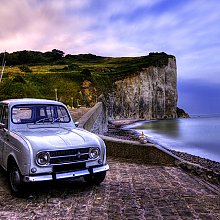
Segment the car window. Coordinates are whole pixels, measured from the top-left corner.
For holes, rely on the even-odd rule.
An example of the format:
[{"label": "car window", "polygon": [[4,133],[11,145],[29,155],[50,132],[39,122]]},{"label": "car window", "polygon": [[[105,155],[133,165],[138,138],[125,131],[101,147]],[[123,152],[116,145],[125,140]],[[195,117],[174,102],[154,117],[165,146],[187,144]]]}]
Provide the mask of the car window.
[{"label": "car window", "polygon": [[8,107],[6,106],[1,105],[0,108],[0,123],[5,125],[5,128],[8,128]]},{"label": "car window", "polygon": [[2,119],[3,111],[3,105],[0,105],[0,123],[2,123]]},{"label": "car window", "polygon": [[69,121],[69,115],[67,113],[66,109],[60,106],[57,108],[58,118],[61,122],[65,122]]},{"label": "car window", "polygon": [[43,117],[44,116],[46,116],[45,109],[42,107],[41,106],[39,113],[39,115]]},{"label": "car window", "polygon": [[46,116],[50,118],[51,117],[55,117],[56,119],[55,114],[55,107],[53,106],[45,106],[47,107],[43,107],[45,108]]},{"label": "car window", "polygon": [[12,121],[15,123],[21,123],[28,120],[30,121],[32,117],[32,108],[28,107],[14,107],[12,110]]},{"label": "car window", "polygon": [[68,113],[65,107],[56,105],[29,105],[27,106],[21,105],[19,106],[14,106],[12,109],[12,122],[16,124],[35,123],[58,123],[58,122],[62,123],[66,123],[70,122],[70,118]]}]

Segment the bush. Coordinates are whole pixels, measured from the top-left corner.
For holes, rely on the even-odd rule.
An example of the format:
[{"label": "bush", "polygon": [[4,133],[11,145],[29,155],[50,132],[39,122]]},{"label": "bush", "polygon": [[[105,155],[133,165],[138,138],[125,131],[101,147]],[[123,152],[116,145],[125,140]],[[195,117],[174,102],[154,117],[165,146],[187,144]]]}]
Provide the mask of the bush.
[{"label": "bush", "polygon": [[17,76],[12,79],[5,79],[0,85],[0,100],[18,98],[22,98],[31,97],[40,98],[42,97],[38,89],[32,84],[28,82],[23,83],[24,79],[20,76]]},{"label": "bush", "polygon": [[89,69],[83,69],[80,73],[81,77],[82,75],[83,80],[87,79],[91,79],[91,73]]},{"label": "bush", "polygon": [[24,84],[26,83],[25,79],[20,75],[15,75],[12,80],[12,82],[16,82]]},{"label": "bush", "polygon": [[23,66],[19,66],[19,68],[21,71],[29,73],[33,71],[26,65],[21,65]]}]

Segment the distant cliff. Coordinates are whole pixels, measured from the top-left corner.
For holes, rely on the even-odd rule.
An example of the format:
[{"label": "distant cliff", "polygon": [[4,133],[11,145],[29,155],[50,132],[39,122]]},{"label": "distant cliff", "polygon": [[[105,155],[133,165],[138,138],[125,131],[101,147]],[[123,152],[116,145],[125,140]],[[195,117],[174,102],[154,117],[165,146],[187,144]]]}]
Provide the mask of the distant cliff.
[{"label": "distant cliff", "polygon": [[178,113],[176,112],[177,106],[177,75],[176,60],[174,56],[167,55],[167,62],[163,62],[162,65],[151,65],[147,67],[143,67],[139,70],[131,74],[126,75],[121,78],[114,81],[112,91],[105,95],[105,102],[108,112],[109,116],[113,118],[132,118],[153,119],[176,118]]}]

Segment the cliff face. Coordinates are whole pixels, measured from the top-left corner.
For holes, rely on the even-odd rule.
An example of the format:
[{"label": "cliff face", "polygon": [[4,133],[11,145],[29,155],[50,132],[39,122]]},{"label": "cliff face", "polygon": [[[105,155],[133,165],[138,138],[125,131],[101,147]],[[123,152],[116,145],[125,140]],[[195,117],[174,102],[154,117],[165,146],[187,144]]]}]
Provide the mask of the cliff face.
[{"label": "cliff face", "polygon": [[108,97],[106,97],[106,107],[107,107],[109,116],[113,118],[141,118],[145,119],[168,118],[176,118],[177,98],[177,90],[176,86],[177,82],[177,74],[176,61],[175,57],[171,58],[168,58],[168,62],[166,66],[160,67],[151,66],[146,68],[143,68],[139,71],[114,82],[114,91],[108,94]]}]

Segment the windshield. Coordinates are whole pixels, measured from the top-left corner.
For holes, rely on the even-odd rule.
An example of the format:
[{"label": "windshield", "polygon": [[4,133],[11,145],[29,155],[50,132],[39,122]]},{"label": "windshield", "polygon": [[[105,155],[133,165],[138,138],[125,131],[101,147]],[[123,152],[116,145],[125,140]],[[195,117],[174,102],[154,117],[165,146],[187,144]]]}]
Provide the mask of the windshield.
[{"label": "windshield", "polygon": [[38,123],[66,123],[70,122],[70,118],[66,108],[64,106],[58,105],[17,105],[12,108],[12,122],[16,124],[20,124],[33,123],[37,124]]}]

